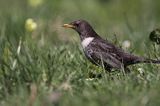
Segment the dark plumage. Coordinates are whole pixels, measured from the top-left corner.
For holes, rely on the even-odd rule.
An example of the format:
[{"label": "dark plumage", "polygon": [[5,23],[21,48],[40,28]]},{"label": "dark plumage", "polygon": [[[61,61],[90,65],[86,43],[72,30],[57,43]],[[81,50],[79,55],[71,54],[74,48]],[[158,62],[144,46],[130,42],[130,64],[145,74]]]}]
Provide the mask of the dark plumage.
[{"label": "dark plumage", "polygon": [[63,27],[71,28],[78,32],[79,35],[81,40],[83,49],[86,57],[93,63],[97,65],[102,66],[108,71],[111,71],[112,68],[119,69],[127,69],[127,66],[138,63],[160,63],[160,60],[157,60],[147,59],[143,57],[136,56],[126,52],[120,48],[116,46],[108,41],[101,38],[93,29],[87,21],[82,20],[78,20],[73,22],[72,22],[69,24],[64,24]]}]

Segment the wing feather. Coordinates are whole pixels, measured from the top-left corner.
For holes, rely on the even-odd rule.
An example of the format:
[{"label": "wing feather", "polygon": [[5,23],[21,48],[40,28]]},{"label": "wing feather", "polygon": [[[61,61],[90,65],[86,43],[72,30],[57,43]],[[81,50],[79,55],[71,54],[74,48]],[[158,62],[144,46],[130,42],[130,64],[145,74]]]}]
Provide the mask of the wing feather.
[{"label": "wing feather", "polygon": [[137,60],[135,59],[138,58],[138,57],[126,52],[110,43],[109,42],[102,39],[98,39],[101,41],[97,42],[91,42],[90,46],[89,44],[87,48],[88,49],[87,52],[90,52],[86,54],[90,54],[89,57],[92,62],[96,64],[100,64],[104,63],[102,64],[107,65],[110,67],[115,68],[121,68],[125,65],[132,64],[133,60]]}]

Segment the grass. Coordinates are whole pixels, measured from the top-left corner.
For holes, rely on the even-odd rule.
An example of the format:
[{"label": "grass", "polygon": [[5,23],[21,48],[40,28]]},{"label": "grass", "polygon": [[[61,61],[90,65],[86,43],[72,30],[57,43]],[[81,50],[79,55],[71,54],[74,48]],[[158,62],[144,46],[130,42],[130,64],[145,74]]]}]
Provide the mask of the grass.
[{"label": "grass", "polygon": [[[83,18],[89,21],[94,27],[99,34],[120,46],[124,40],[130,40],[132,46],[126,50],[138,55],[157,59],[160,57],[159,46],[149,41],[148,36],[151,30],[158,26],[159,22],[159,14],[157,14],[159,10],[158,1],[154,2],[145,2],[142,0],[131,0],[131,3],[126,0],[120,1],[87,0],[85,4],[81,1],[63,0],[56,1],[48,0],[44,1],[40,4],[38,6],[32,5],[27,1],[16,0],[10,8],[5,8],[8,6],[8,2],[12,3],[12,1],[5,2],[5,0],[2,0],[0,4],[1,11],[0,12],[0,90],[0,105],[5,106],[43,106],[45,105],[50,106],[54,105],[67,106],[83,106],[81,105],[90,106],[102,106],[106,105],[119,106],[133,106],[137,105],[144,106],[152,106],[159,105],[160,81],[160,65],[148,64],[139,64],[129,67],[133,71],[128,74],[123,74],[121,70],[111,73],[105,73],[102,68],[92,65],[85,57],[80,46],[79,38],[75,32],[70,30],[66,30],[60,27],[62,24],[76,19]],[[27,31],[25,28],[25,23],[28,18],[33,18],[38,27],[32,32]],[[90,73],[102,73],[102,79],[89,79]],[[116,34],[116,38],[112,35]],[[115,42],[117,38],[119,42]]]}]

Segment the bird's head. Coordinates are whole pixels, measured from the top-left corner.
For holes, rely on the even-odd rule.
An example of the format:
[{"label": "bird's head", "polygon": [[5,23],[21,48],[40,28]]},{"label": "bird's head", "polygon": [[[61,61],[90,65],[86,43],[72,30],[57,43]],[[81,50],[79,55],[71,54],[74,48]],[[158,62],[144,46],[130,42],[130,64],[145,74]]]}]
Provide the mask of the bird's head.
[{"label": "bird's head", "polygon": [[83,20],[78,20],[74,21],[68,24],[64,24],[63,27],[67,28],[71,28],[78,32],[81,36],[86,36],[84,37],[91,36],[92,36],[96,34],[92,27],[91,26],[87,21]]}]

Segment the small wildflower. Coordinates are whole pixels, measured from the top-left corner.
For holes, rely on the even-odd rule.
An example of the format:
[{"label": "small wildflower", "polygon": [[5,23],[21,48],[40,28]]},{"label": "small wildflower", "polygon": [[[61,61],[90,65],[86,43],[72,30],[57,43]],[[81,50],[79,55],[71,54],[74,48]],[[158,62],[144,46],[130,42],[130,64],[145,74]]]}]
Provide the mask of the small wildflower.
[{"label": "small wildflower", "polygon": [[132,43],[128,40],[124,40],[126,41],[123,41],[122,46],[123,49],[127,49],[130,48],[131,44]]},{"label": "small wildflower", "polygon": [[144,72],[144,69],[142,68],[138,68],[138,72],[141,74],[145,73]]},{"label": "small wildflower", "polygon": [[32,19],[30,18],[26,20],[25,25],[25,29],[29,32],[34,32],[32,31],[36,30],[37,26],[36,22]]},{"label": "small wildflower", "polygon": [[36,7],[42,4],[44,0],[28,0],[29,5],[33,7]]}]

